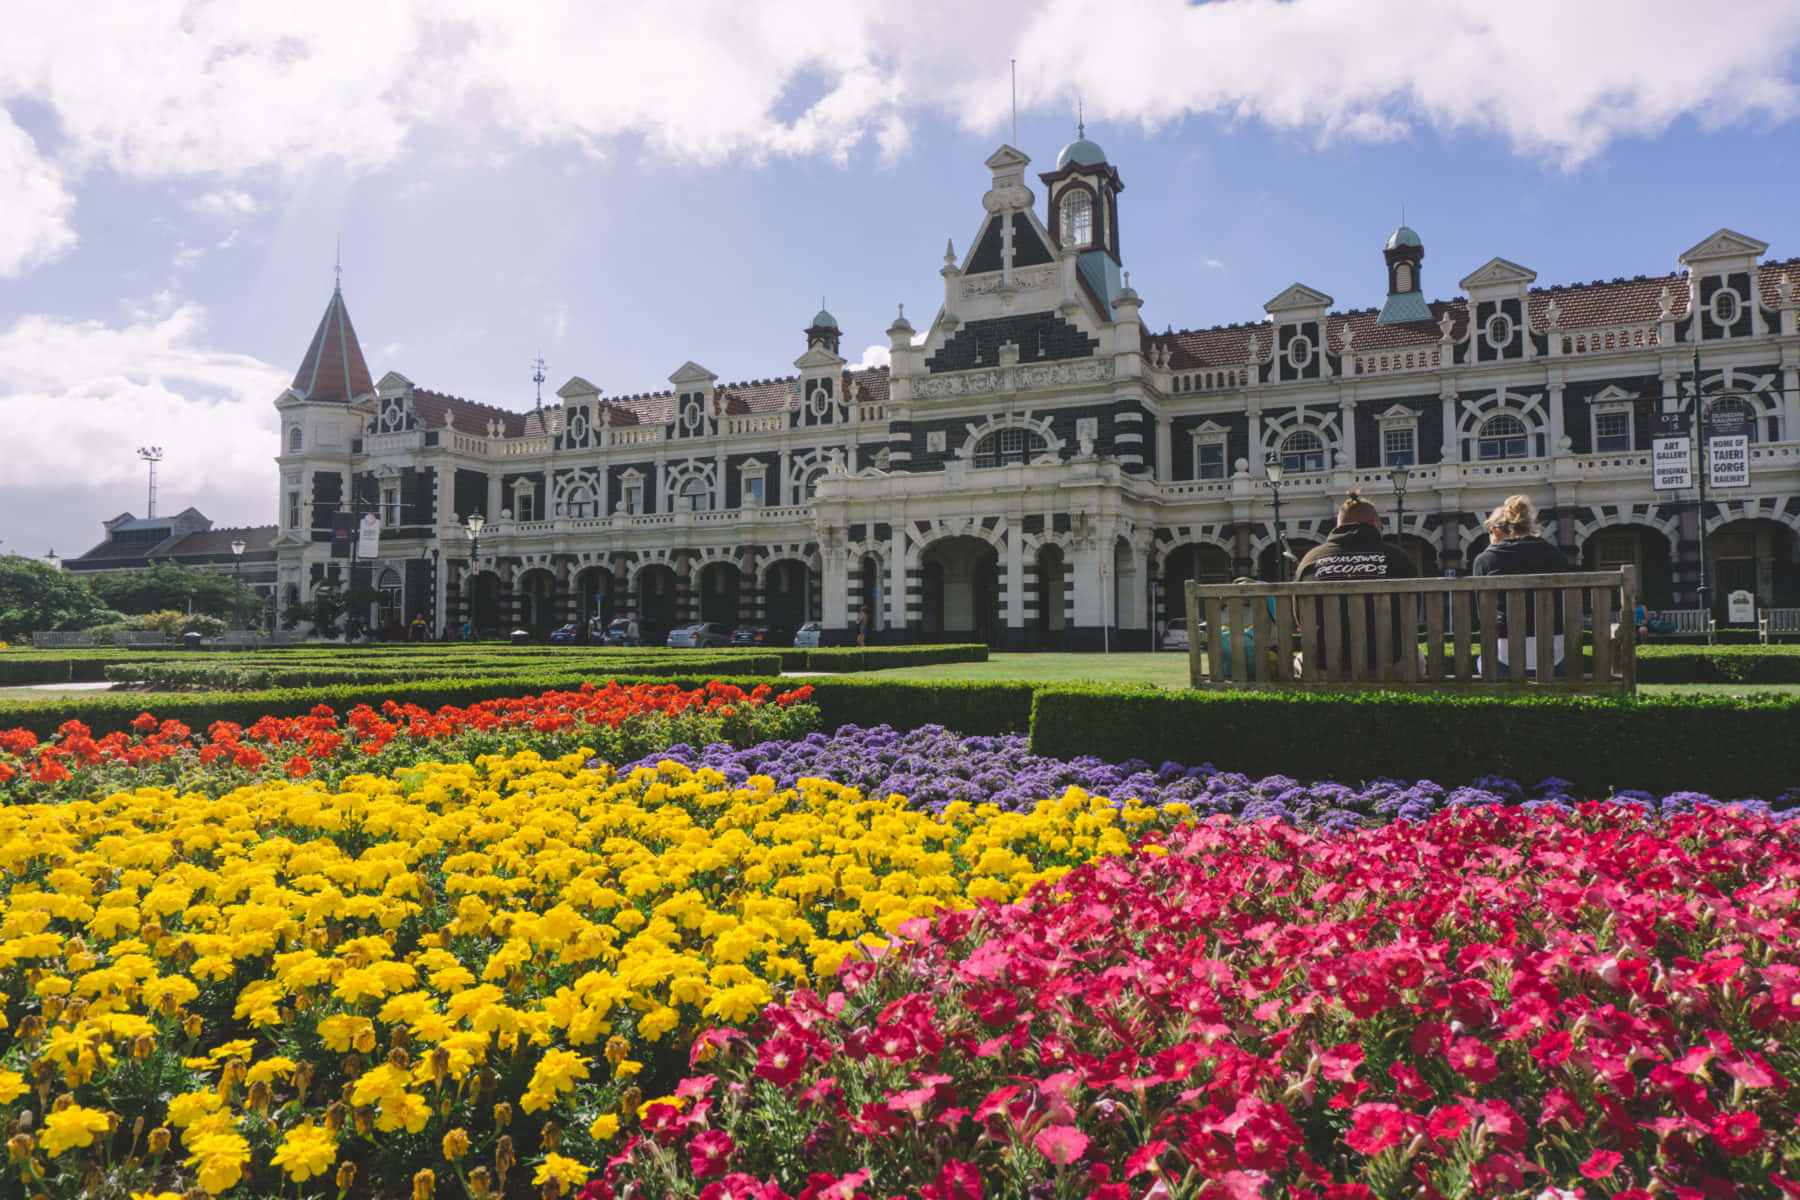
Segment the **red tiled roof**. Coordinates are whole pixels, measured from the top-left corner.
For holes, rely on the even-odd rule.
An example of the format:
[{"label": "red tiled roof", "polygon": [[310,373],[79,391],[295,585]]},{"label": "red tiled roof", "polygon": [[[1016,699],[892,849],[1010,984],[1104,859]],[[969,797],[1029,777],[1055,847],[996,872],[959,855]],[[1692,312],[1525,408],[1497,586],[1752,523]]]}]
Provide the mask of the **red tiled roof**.
[{"label": "red tiled roof", "polygon": [[524,435],[527,413],[515,412],[449,395],[415,387],[412,393],[413,412],[425,428],[450,428],[476,436],[487,436],[490,421],[499,420],[504,424],[506,436],[513,437]]},{"label": "red tiled roof", "polygon": [[241,537],[246,543],[246,554],[272,550],[279,531],[276,525],[238,528],[219,528],[192,533],[160,549],[157,553],[171,555],[210,554],[231,554],[231,541]]},{"label": "red tiled roof", "polygon": [[[1559,285],[1529,290],[1528,307],[1532,327],[1541,333],[1548,327],[1548,307],[1555,301],[1558,325],[1564,330],[1632,324],[1659,320],[1661,291],[1669,290],[1672,318],[1682,320],[1688,315],[1689,279],[1685,272]],[[1380,325],[1378,308],[1329,313],[1326,320],[1331,352],[1342,353],[1342,331],[1347,324],[1353,332],[1352,351],[1359,352],[1427,345],[1438,341],[1443,333],[1437,323],[1446,312],[1452,317],[1451,336],[1459,340],[1464,336],[1468,319],[1467,298],[1431,302],[1433,321]],[[1150,337],[1149,342],[1168,345],[1174,351],[1171,366],[1175,370],[1243,365],[1248,359],[1251,335],[1258,337],[1260,358],[1267,358],[1274,326],[1268,321],[1174,332]],[[1800,258],[1760,264],[1757,283],[1762,304],[1771,310],[1780,307],[1779,280],[1785,272],[1791,284],[1800,283]]]},{"label": "red tiled roof", "polygon": [[293,389],[309,400],[346,402],[375,391],[370,374],[340,291],[335,289],[293,382]]}]

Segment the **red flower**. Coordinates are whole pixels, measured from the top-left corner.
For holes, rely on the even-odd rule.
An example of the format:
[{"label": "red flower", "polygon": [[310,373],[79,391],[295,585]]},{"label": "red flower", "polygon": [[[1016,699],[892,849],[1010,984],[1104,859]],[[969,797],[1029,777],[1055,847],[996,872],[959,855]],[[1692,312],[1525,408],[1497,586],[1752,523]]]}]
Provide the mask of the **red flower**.
[{"label": "red flower", "polygon": [[791,1037],[775,1037],[764,1043],[759,1049],[755,1074],[779,1087],[785,1088],[799,1077],[807,1062],[806,1046],[799,1040]]},{"label": "red flower", "polygon": [[1732,1112],[1720,1116],[1711,1123],[1710,1131],[1722,1149],[1735,1156],[1747,1155],[1760,1147],[1763,1141],[1763,1133],[1758,1117],[1752,1112]]},{"label": "red flower", "polygon": [[290,777],[299,778],[308,775],[312,772],[311,762],[305,757],[301,755],[295,755],[290,758],[286,765],[286,772]]},{"label": "red flower", "polygon": [[979,1170],[972,1164],[952,1159],[944,1165],[934,1182],[923,1185],[920,1190],[921,1200],[983,1200],[983,1191]]},{"label": "red flower", "polygon": [[776,1200],[783,1195],[777,1185],[772,1182],[766,1183],[746,1174],[734,1173],[708,1185],[699,1193],[699,1200]]},{"label": "red flower", "polygon": [[706,1130],[694,1136],[688,1144],[689,1163],[696,1177],[708,1178],[722,1173],[735,1146],[732,1138],[722,1130]]},{"label": "red flower", "polygon": [[1346,1143],[1359,1153],[1372,1156],[1399,1143],[1404,1133],[1404,1116],[1398,1106],[1388,1103],[1371,1102],[1360,1105],[1354,1112],[1352,1129],[1345,1134]]},{"label": "red flower", "polygon": [[1477,1084],[1487,1084],[1498,1076],[1498,1064],[1496,1055],[1486,1044],[1475,1038],[1463,1037],[1453,1040],[1447,1050],[1447,1056],[1453,1069]]},{"label": "red flower", "polygon": [[1621,1155],[1613,1150],[1596,1149],[1580,1167],[1580,1172],[1586,1179],[1597,1180],[1609,1177],[1623,1160]]},{"label": "red flower", "polygon": [[1068,1165],[1081,1158],[1086,1152],[1090,1143],[1089,1138],[1072,1125],[1050,1125],[1039,1131],[1033,1142],[1037,1151],[1059,1167]]}]

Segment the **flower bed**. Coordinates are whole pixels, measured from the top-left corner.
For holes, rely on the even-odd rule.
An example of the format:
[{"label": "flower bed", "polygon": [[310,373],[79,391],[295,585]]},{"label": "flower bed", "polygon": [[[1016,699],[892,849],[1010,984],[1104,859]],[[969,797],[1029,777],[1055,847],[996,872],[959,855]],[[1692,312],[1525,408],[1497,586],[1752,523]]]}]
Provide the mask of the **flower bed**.
[{"label": "flower bed", "polygon": [[[0,1054],[0,1115],[23,1194],[108,1194],[198,1186],[217,1194],[429,1194],[438,1179],[516,1196],[581,1182],[643,1099],[674,1087],[701,1025],[745,1023],[789,987],[823,982],[862,946],[878,950],[896,925],[942,908],[1005,899],[1187,816],[1073,795],[1024,815],[952,805],[934,816],[823,781],[781,792],[765,776],[732,788],[718,773],[670,765],[618,775],[581,751],[554,761],[532,752],[341,779],[270,779],[216,796],[145,786],[103,797],[0,807],[0,993],[9,1040]],[[542,707],[534,719],[562,726],[576,714]]]},{"label": "flower bed", "polygon": [[532,749],[552,758],[585,745],[611,762],[624,761],[674,741],[744,745],[773,738],[791,738],[817,728],[818,716],[806,687],[775,694],[766,684],[749,691],[718,680],[692,690],[669,685],[595,686],[430,710],[389,701],[379,710],[357,705],[343,720],[323,705],[301,718],[264,717],[247,726],[215,721],[202,736],[184,724],[141,714],[126,732],[94,738],[86,726],[71,720],[46,742],[22,728],[0,732],[0,800],[13,801],[97,797],[119,789],[163,785],[215,795],[267,778],[317,776],[332,783],[350,774],[408,766],[427,754],[455,761],[493,752]]},{"label": "flower bed", "polygon": [[[917,807],[938,812],[951,803],[992,803],[1019,812],[1072,787],[1117,799],[1152,805],[1184,803],[1201,815],[1234,815],[1250,821],[1271,818],[1335,829],[1380,825],[1394,819],[1421,820],[1443,809],[1494,804],[1573,806],[1578,798],[1567,781],[1550,777],[1530,786],[1491,775],[1460,786],[1379,778],[1357,787],[1333,782],[1303,783],[1283,774],[1255,778],[1203,764],[1191,768],[1167,761],[1157,768],[1137,759],[1115,765],[1089,755],[1066,760],[1031,754],[1027,735],[963,736],[935,725],[901,733],[887,727],[843,726],[834,733],[740,747],[722,744],[670,746],[639,765],[665,758],[717,770],[734,782],[762,773],[784,788],[810,776],[858,787],[870,796],[904,795]],[[1625,791],[1614,798],[1672,815],[1719,802],[1704,793],[1677,790],[1659,797],[1643,791]],[[1772,801],[1742,800],[1746,810],[1788,819],[1800,815],[1800,792],[1786,792]]]},{"label": "flower bed", "polygon": [[911,941],[877,961],[848,964],[831,994],[806,991],[768,1009],[751,1034],[719,1030],[696,1043],[697,1074],[645,1109],[641,1124],[587,1196],[817,1198],[1174,1197],[1198,1195],[1303,1197],[1600,1196],[1799,1195],[1800,1033],[1800,850],[1793,827],[1718,808],[1663,818],[1616,806],[1588,805],[1576,812],[1487,808],[1340,834],[1218,820],[1162,839],[1138,855],[1083,867],[1014,905],[986,904],[905,927]]}]

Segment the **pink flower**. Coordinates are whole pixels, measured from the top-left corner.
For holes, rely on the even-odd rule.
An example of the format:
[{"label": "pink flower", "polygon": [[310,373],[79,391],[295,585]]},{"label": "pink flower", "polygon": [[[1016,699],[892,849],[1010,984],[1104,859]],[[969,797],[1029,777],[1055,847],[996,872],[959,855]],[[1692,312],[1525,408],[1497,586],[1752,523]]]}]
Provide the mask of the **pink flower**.
[{"label": "pink flower", "polygon": [[1033,1143],[1037,1151],[1059,1167],[1066,1166],[1081,1158],[1087,1152],[1090,1139],[1072,1125],[1050,1125],[1039,1131]]},{"label": "pink flower", "polygon": [[1498,1064],[1495,1052],[1478,1039],[1467,1037],[1453,1039],[1447,1051],[1447,1056],[1453,1069],[1478,1084],[1487,1084],[1498,1076]]},{"label": "pink flower", "polygon": [[722,1173],[735,1146],[732,1138],[722,1130],[707,1130],[693,1136],[688,1146],[690,1165],[696,1177],[705,1179]]},{"label": "pink flower", "polygon": [[983,1192],[979,1170],[972,1164],[956,1160],[946,1162],[934,1182],[923,1185],[920,1190],[921,1200],[983,1200]]},{"label": "pink flower", "polygon": [[775,1037],[764,1043],[759,1049],[755,1074],[780,1088],[785,1088],[796,1080],[806,1065],[807,1059],[806,1047],[799,1039],[788,1037]]},{"label": "pink flower", "polygon": [[1763,1134],[1758,1117],[1752,1112],[1734,1112],[1722,1115],[1713,1121],[1710,1131],[1722,1149],[1735,1156],[1747,1155],[1762,1146]]},{"label": "pink flower", "polygon": [[1609,1177],[1622,1161],[1622,1155],[1614,1151],[1597,1149],[1590,1156],[1580,1167],[1580,1172],[1586,1179],[1597,1180]]},{"label": "pink flower", "polygon": [[1398,1106],[1388,1103],[1371,1102],[1360,1105],[1353,1114],[1353,1126],[1344,1138],[1349,1147],[1364,1155],[1374,1155],[1399,1143],[1404,1130],[1404,1117]]}]

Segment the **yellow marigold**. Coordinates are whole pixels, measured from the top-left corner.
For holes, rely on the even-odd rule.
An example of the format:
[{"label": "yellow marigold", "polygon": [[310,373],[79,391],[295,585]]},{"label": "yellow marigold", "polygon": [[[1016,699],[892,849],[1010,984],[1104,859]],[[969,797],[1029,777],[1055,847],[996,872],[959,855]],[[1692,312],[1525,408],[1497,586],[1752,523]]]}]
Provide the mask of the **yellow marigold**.
[{"label": "yellow marigold", "polygon": [[307,1122],[295,1127],[287,1133],[271,1161],[297,1182],[325,1175],[337,1158],[337,1142],[335,1136],[322,1127]]},{"label": "yellow marigold", "polygon": [[210,1091],[179,1094],[171,1100],[168,1107],[167,1120],[169,1124],[184,1128],[219,1110],[223,1102],[218,1093]]},{"label": "yellow marigold", "polygon": [[620,1122],[618,1115],[614,1114],[604,1114],[594,1120],[589,1127],[590,1136],[596,1140],[604,1142],[612,1139],[617,1135]]},{"label": "yellow marigold", "polygon": [[250,1148],[245,1138],[234,1132],[209,1132],[199,1137],[183,1138],[190,1152],[187,1163],[197,1169],[199,1186],[210,1192],[217,1193],[228,1190],[241,1181],[243,1169],[250,1157]]},{"label": "yellow marigold", "polygon": [[19,1073],[0,1069],[0,1105],[9,1104],[20,1096],[26,1093],[29,1089],[23,1076]]},{"label": "yellow marigold", "polygon": [[547,1052],[539,1062],[528,1085],[530,1090],[545,1093],[553,1097],[561,1092],[574,1090],[576,1081],[589,1078],[588,1059],[570,1050],[557,1049]]},{"label": "yellow marigold", "polygon": [[592,1174],[591,1169],[577,1160],[552,1152],[538,1168],[533,1177],[533,1182],[539,1185],[555,1184],[559,1192],[585,1184]]},{"label": "yellow marigold", "polygon": [[43,1130],[39,1137],[39,1144],[51,1158],[57,1157],[67,1149],[90,1146],[96,1136],[106,1133],[111,1123],[110,1113],[77,1105],[71,1105],[61,1110],[49,1113],[44,1120]]},{"label": "yellow marigold", "polygon": [[372,1035],[373,1025],[369,1018],[357,1015],[340,1013],[329,1016],[318,1022],[317,1031],[329,1049],[337,1053],[349,1053],[360,1035],[367,1033]]}]

